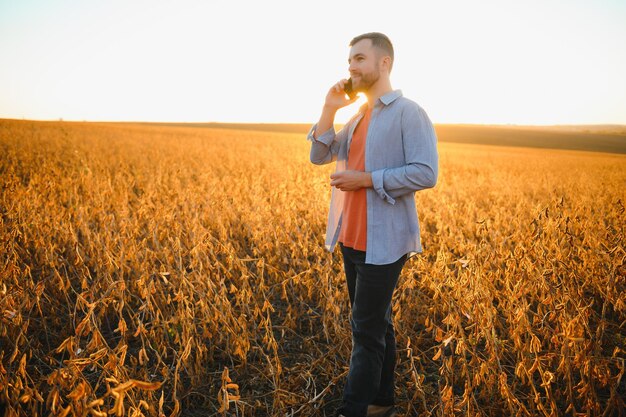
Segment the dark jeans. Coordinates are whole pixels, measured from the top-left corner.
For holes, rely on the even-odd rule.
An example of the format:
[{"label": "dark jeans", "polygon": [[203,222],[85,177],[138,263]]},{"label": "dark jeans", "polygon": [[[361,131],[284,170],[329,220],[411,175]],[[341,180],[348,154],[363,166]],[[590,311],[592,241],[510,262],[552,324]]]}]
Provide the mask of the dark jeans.
[{"label": "dark jeans", "polygon": [[396,359],[396,345],[391,306],[392,296],[401,271],[407,258],[406,254],[393,263],[384,265],[365,264],[365,252],[346,247],[340,244],[344,262],[344,266],[352,311],[351,323],[353,344],[348,376],[344,391],[342,408],[338,412],[347,417],[365,417],[370,404],[384,406],[394,405],[394,375]]}]

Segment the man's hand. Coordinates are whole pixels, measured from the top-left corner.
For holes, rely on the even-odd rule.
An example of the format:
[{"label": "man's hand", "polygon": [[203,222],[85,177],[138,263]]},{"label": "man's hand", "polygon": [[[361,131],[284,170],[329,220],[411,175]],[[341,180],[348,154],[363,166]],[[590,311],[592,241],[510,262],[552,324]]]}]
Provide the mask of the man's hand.
[{"label": "man's hand", "polygon": [[364,188],[368,188],[372,187],[372,183],[371,174],[368,172],[352,170],[346,170],[344,171],[336,172],[330,175],[331,180],[330,185],[335,187],[343,191],[355,191]]},{"label": "man's hand", "polygon": [[322,112],[313,136],[317,139],[322,134],[333,127],[335,115],[338,110],[356,101],[358,97],[351,99],[347,98],[343,88],[347,81],[346,79],[342,79],[331,87],[328,92],[325,101]]},{"label": "man's hand", "polygon": [[327,94],[324,105],[325,109],[332,111],[336,111],[341,108],[353,103],[359,98],[357,96],[353,99],[346,98],[346,95],[344,91],[344,86],[347,81],[346,79],[342,79],[330,88]]}]

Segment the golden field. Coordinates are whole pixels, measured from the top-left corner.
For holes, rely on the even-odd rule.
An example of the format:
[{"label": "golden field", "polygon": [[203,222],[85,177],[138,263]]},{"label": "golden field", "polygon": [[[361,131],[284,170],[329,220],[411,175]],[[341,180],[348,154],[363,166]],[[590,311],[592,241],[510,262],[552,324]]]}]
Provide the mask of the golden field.
[{"label": "golden field", "polygon": [[[349,310],[340,254],[324,252],[323,241],[330,191],[328,183],[333,166],[318,167],[308,163],[309,145],[302,134],[216,128],[1,120],[0,127],[0,410],[7,416],[331,416],[340,399],[350,353]],[[398,344],[397,397],[402,416],[623,416],[626,393],[626,278],[625,253],[626,155],[440,142],[440,177],[436,188],[416,193],[424,252],[408,260],[395,293],[394,306]]]}]

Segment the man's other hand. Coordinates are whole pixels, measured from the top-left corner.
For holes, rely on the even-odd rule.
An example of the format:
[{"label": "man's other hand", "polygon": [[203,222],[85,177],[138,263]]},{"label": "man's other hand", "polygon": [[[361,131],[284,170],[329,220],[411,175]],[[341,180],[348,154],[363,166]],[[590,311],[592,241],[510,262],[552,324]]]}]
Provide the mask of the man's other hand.
[{"label": "man's other hand", "polygon": [[352,170],[346,170],[333,173],[330,177],[331,179],[330,185],[335,187],[343,191],[355,191],[364,188],[368,188],[372,187],[372,183],[371,174],[368,172]]}]

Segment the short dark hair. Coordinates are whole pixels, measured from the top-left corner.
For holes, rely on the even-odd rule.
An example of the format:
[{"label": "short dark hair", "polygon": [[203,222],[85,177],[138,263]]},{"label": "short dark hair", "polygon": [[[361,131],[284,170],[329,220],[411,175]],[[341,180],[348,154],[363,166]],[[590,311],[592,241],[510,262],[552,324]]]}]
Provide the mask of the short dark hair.
[{"label": "short dark hair", "polygon": [[382,33],[376,32],[370,32],[355,37],[351,41],[349,45],[351,47],[361,40],[366,39],[370,39],[373,46],[383,50],[391,59],[390,71],[393,65],[394,57],[394,51],[393,46],[390,40],[387,36]]}]

